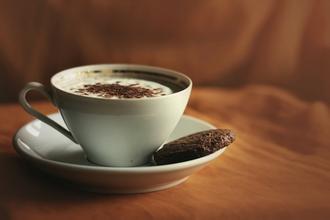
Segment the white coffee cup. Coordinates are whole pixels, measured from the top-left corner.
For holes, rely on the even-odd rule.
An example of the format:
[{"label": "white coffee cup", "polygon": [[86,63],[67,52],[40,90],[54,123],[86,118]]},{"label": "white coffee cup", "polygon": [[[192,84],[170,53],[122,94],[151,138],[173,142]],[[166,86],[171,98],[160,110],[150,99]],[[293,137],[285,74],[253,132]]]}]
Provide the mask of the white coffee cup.
[{"label": "white coffee cup", "polygon": [[[107,166],[137,166],[149,162],[152,153],[165,142],[179,121],[185,109],[191,92],[192,82],[186,75],[172,70],[156,67],[140,65],[118,64],[102,64],[78,67],[65,70],[54,75],[51,79],[51,90],[47,90],[42,84],[35,82],[29,82],[20,93],[19,97],[19,101],[23,108],[29,113],[45,123],[51,126],[76,143],[81,145],[89,160],[97,164]],[[85,96],[65,91],[59,85],[63,79],[67,80],[74,79],[76,75],[83,72],[91,72],[101,74],[105,72],[112,74],[120,73],[123,77],[126,73],[141,78],[152,78],[169,83],[178,87],[178,91],[168,95],[156,97],[140,98],[109,99]],[[68,128],[68,130],[41,113],[31,107],[26,99],[26,95],[31,90],[36,90],[48,97],[51,101],[59,110]]]}]

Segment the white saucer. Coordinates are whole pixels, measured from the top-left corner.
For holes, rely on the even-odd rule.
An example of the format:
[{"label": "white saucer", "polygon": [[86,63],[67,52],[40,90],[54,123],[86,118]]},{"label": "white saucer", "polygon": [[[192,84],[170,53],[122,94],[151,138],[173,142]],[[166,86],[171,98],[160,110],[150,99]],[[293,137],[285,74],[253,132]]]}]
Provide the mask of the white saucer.
[{"label": "white saucer", "polygon": [[[200,158],[184,162],[174,164],[157,166],[149,165],[134,167],[104,167],[93,164],[88,161],[79,145],[75,144],[52,128],[38,120],[34,120],[18,130],[13,140],[15,149],[18,153],[34,165],[47,173],[70,182],[85,190],[106,193],[138,193],[155,191],[165,189],[179,184],[183,182],[192,174],[217,157],[224,152],[224,148],[210,155]],[[168,140],[170,141],[186,135],[200,131],[214,128],[214,126],[195,118],[184,115],[175,129]],[[63,121],[59,113],[48,116],[64,126]]]}]

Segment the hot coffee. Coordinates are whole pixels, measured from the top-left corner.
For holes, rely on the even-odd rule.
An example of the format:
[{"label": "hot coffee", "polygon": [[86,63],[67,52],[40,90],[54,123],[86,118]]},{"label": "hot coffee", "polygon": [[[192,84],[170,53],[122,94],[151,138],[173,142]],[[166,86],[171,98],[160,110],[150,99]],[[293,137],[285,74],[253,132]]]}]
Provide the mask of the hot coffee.
[{"label": "hot coffee", "polygon": [[[77,74],[75,78],[66,79],[65,76],[56,83],[61,89],[67,92],[79,95],[91,97],[111,99],[136,98],[148,98],[168,95],[182,89],[178,88],[180,86],[169,82],[169,80],[163,79],[159,76],[158,78],[153,75],[146,73],[135,73],[131,72],[127,73],[99,72],[84,72]],[[149,79],[151,75],[155,78]]]},{"label": "hot coffee", "polygon": [[155,82],[140,79],[110,78],[103,78],[92,82],[94,81],[89,80],[88,85],[84,82],[70,86],[69,90],[74,93],[86,96],[96,97],[100,97],[113,99],[130,98],[142,98],[162,96],[167,95],[172,93],[172,90],[170,88]]}]

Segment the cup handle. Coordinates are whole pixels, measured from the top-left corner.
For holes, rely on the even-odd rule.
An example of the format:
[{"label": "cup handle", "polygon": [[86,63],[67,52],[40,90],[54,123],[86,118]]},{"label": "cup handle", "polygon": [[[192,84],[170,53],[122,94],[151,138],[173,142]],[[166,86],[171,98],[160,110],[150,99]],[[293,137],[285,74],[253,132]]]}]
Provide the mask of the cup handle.
[{"label": "cup handle", "polygon": [[60,125],[56,122],[46,116],[33,108],[32,107],[28,102],[26,98],[27,93],[32,90],[38,91],[39,92],[48,98],[53,104],[53,101],[51,93],[47,91],[46,87],[42,84],[37,82],[30,82],[22,89],[19,95],[19,102],[25,111],[34,116],[43,122],[47,124],[61,133],[75,143],[77,143],[77,142],[72,135],[72,133]]}]

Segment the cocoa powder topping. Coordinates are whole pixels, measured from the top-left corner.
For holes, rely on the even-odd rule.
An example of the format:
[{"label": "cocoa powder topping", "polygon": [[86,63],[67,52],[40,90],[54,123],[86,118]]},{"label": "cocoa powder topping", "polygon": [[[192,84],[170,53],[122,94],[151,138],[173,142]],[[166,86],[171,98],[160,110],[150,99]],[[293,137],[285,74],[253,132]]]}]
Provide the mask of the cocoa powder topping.
[{"label": "cocoa powder topping", "polygon": [[154,97],[162,93],[163,92],[161,88],[154,89],[150,89],[143,87],[139,86],[138,82],[133,84],[127,85],[120,85],[119,82],[115,82],[117,83],[109,84],[96,83],[94,84],[87,84],[82,87],[84,88],[80,88],[74,91],[77,93],[85,95],[91,94],[95,94],[98,96],[108,98],[114,97],[123,98],[135,98],[150,97]]}]

